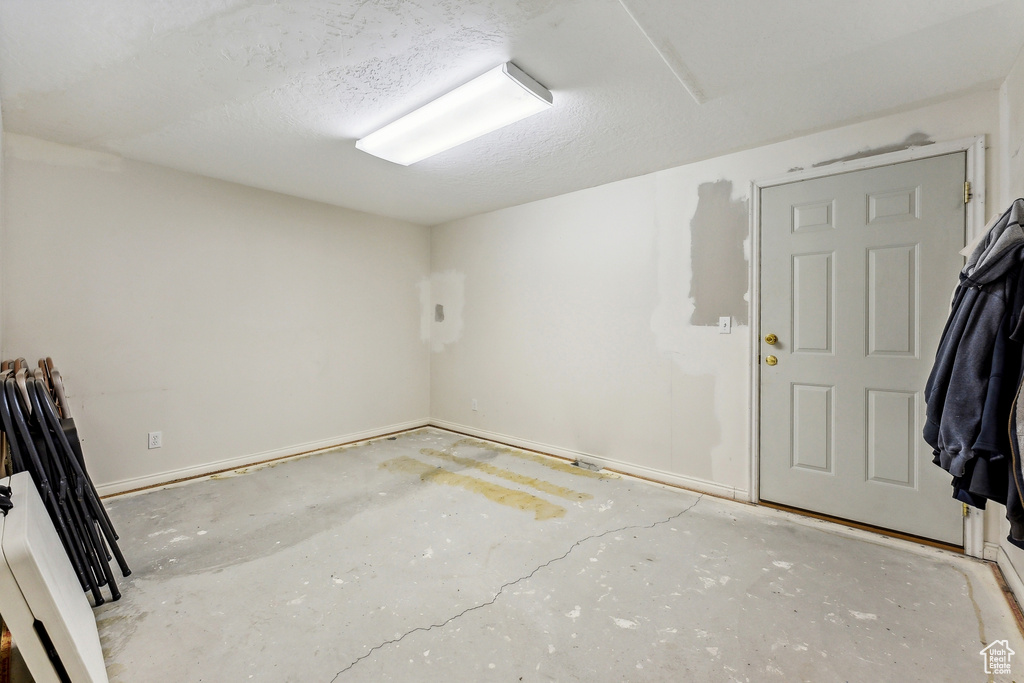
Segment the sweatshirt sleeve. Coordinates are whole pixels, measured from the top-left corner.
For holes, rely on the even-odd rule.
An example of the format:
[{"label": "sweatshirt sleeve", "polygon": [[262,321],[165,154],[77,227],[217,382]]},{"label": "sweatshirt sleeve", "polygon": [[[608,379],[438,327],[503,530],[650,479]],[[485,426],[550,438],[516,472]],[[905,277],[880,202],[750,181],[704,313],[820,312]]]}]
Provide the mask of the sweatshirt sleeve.
[{"label": "sweatshirt sleeve", "polygon": [[954,476],[963,476],[966,462],[974,457],[974,445],[978,441],[991,371],[994,343],[1006,310],[1004,282],[978,288],[977,297],[968,311],[963,333],[957,348],[952,350],[954,356],[938,428],[937,450],[940,465]]},{"label": "sweatshirt sleeve", "polygon": [[1014,378],[1004,373],[1012,372],[1007,356],[1007,349],[1011,327],[1010,312],[1006,310],[993,344],[988,382],[981,417],[978,437],[972,448],[975,453],[982,451],[989,453],[992,460],[1000,459],[1007,454],[1009,446],[1007,424],[1009,417],[1009,403],[1004,396],[1004,382],[1012,383]]}]

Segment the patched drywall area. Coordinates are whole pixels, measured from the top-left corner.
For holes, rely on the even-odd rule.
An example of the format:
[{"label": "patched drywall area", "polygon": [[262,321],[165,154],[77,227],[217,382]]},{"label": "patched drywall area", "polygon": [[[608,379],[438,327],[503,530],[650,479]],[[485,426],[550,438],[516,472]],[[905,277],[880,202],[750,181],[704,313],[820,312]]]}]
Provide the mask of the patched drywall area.
[{"label": "patched drywall area", "polygon": [[463,330],[463,319],[465,274],[451,270],[432,274],[418,283],[421,310],[420,323],[420,340],[429,344],[432,352],[442,352],[445,346],[456,342],[461,338]]},{"label": "patched drywall area", "polygon": [[734,323],[744,325],[748,323],[748,265],[744,252],[744,245],[749,232],[748,202],[745,198],[733,199],[733,182],[724,179],[714,182],[702,183],[698,188],[697,208],[690,223],[692,272],[689,295],[694,300],[694,310],[691,320],[692,325],[717,325],[720,317],[730,316]]},{"label": "patched drywall area", "polygon": [[[920,130],[938,143],[987,133],[998,146],[998,97],[993,92],[973,94],[953,101],[562,196],[435,226],[432,230],[431,269],[466,273],[474,288],[466,309],[474,323],[457,343],[431,359],[431,417],[434,422],[464,432],[568,457],[578,457],[645,477],[742,499],[749,497],[752,471],[751,388],[755,350],[751,348],[749,189],[753,181],[779,177],[791,169],[847,156],[854,150],[879,150],[895,141],[924,143]],[[731,332],[722,334],[714,323],[725,314],[734,318]],[[424,312],[432,319],[436,310],[429,304]],[[451,314],[445,304],[445,325]]]},{"label": "patched drywall area", "polygon": [[723,420],[728,420],[727,414],[720,415],[723,407],[718,404],[718,395],[724,393],[728,396],[729,388],[716,387],[720,380],[712,371],[697,375],[685,373],[676,366],[672,369],[671,396],[673,461],[680,462],[685,459],[688,475],[707,481],[715,481],[716,448],[723,443]]},{"label": "patched drywall area", "polygon": [[816,168],[843,162],[852,161],[879,155],[934,144],[935,141],[923,132],[916,132],[907,136],[902,142],[863,149],[853,153],[815,163],[811,167]]},{"label": "patched drywall area", "polygon": [[658,300],[649,320],[657,348],[682,371],[693,376],[705,375],[726,347],[732,346],[742,334],[734,329],[730,335],[720,335],[717,329],[718,317],[730,316],[734,325],[747,325],[749,321],[749,227],[748,196],[734,196],[735,183],[731,179],[708,180],[697,168],[685,167],[653,176],[656,192],[656,258]]}]

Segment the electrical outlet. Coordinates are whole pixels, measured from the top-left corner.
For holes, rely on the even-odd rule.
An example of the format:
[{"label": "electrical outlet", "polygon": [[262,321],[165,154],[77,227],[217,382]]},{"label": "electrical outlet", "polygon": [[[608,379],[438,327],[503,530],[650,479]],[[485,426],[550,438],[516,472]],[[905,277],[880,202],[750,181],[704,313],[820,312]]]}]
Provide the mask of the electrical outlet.
[{"label": "electrical outlet", "polygon": [[472,399],[472,410],[474,411],[478,411],[478,404],[477,399]]},{"label": "electrical outlet", "polygon": [[723,316],[719,318],[718,327],[720,334],[727,334],[731,333],[731,316]]},{"label": "electrical outlet", "polygon": [[162,432],[158,431],[148,433],[148,448],[153,449],[162,447]]}]

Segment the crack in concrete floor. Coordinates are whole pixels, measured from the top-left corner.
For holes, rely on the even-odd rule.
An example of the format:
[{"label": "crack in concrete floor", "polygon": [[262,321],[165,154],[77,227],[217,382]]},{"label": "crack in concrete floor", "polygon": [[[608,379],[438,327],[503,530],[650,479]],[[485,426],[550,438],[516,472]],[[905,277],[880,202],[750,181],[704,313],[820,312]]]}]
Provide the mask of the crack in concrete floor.
[{"label": "crack in concrete floor", "polygon": [[667,518],[645,525],[629,525],[585,537],[574,542],[564,554],[549,560],[535,568],[530,572],[512,581],[507,582],[500,586],[491,599],[465,609],[440,623],[417,627],[409,630],[398,637],[384,641],[374,646],[337,673],[329,683],[335,683],[342,675],[351,670],[362,661],[368,658],[381,649],[400,642],[414,633],[431,631],[436,628],[443,628],[467,614],[493,605],[507,589],[531,578],[543,569],[565,559],[577,548],[586,542],[624,531],[652,529],[676,520],[694,508],[705,496],[701,493],[694,502],[679,512]]},{"label": "crack in concrete floor", "polygon": [[[972,560],[755,507],[617,477],[586,476],[481,442],[467,443],[451,433],[430,429],[289,461],[278,468],[249,469],[232,476],[110,500],[108,506],[139,568],[124,587],[124,599],[96,610],[111,681],[248,680],[259,682],[380,680],[405,681],[682,680],[974,680],[981,670],[978,640],[1007,639],[1014,650],[1024,651],[1024,643],[990,568]],[[568,505],[565,518],[540,520],[472,492],[380,468],[381,462],[466,445],[466,457],[523,475],[522,489],[535,492],[534,478],[593,496]],[[482,481],[493,475],[471,468]]]}]

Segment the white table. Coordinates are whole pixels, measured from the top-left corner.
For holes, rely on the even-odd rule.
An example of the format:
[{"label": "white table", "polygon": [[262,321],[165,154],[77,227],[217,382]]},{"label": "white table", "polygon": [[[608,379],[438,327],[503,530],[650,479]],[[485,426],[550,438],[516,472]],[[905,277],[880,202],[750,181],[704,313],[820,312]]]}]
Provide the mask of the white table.
[{"label": "white table", "polygon": [[[14,508],[0,519],[0,611],[36,683],[71,681],[75,683],[108,683],[107,675],[93,611],[28,472],[22,472],[0,481],[11,488]],[[42,629],[51,643],[56,662],[52,660],[40,635]]]}]

